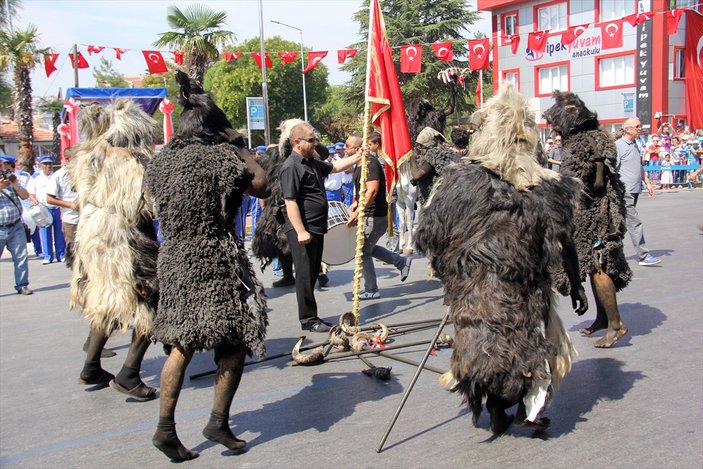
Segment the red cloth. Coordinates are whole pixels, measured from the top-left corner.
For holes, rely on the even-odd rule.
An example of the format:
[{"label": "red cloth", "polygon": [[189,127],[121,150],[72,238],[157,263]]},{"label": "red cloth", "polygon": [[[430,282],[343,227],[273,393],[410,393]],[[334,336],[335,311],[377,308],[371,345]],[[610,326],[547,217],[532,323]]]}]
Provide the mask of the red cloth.
[{"label": "red cloth", "polygon": [[693,129],[703,128],[703,102],[700,98],[703,94],[703,16],[693,10],[687,10],[686,15],[685,67],[686,73],[686,97],[688,121],[689,125]]},{"label": "red cloth", "polygon": [[339,64],[344,64],[347,59],[351,59],[354,58],[358,51],[358,49],[343,49],[337,51],[338,63]]},{"label": "red cloth", "polygon": [[121,60],[121,58],[122,54],[126,52],[126,49],[117,48],[113,48],[114,52],[115,50],[116,58],[117,60]]},{"label": "red cloth", "polygon": [[[257,64],[258,68],[261,69],[262,67],[261,54],[258,52],[252,52],[251,54]],[[266,68],[270,68],[273,66],[272,61],[268,53],[266,51],[265,56],[265,64]]]},{"label": "red cloth", "polygon": [[100,46],[88,45],[87,48],[89,55],[100,53],[104,48],[104,46]]},{"label": "red cloth", "polygon": [[303,71],[303,73],[307,73],[315,68],[323,58],[327,56],[328,51],[312,51],[308,53],[308,62],[306,67]]},{"label": "red cloth", "polygon": [[226,62],[230,62],[231,60],[235,60],[241,57],[242,53],[240,52],[224,52],[224,57],[226,61]]},{"label": "red cloth", "polygon": [[401,73],[420,73],[422,68],[422,44],[416,45],[403,45],[400,50],[400,69]]},{"label": "red cloth", "polygon": [[546,50],[547,41],[549,36],[548,31],[537,31],[528,33],[527,47],[531,50],[535,52],[539,52],[544,53]]},{"label": "red cloth", "polygon": [[519,49],[520,41],[520,37],[517,33],[513,35],[509,36],[508,39],[510,41],[511,51],[513,55],[516,55]]},{"label": "red cloth", "polygon": [[372,9],[371,17],[369,51],[370,56],[369,67],[367,71],[369,87],[366,91],[366,100],[371,104],[372,122],[382,135],[382,155],[385,159],[386,189],[390,190],[394,183],[397,165],[401,163],[410,155],[412,148],[403,99],[393,60],[391,47],[388,42],[385,30],[385,26],[378,0],[373,0],[369,5]]},{"label": "red cloth", "polygon": [[53,54],[44,54],[44,65],[47,78],[55,71],[57,70],[55,63],[57,59],[59,54],[51,53]]},{"label": "red cloth", "polygon": [[488,69],[490,64],[489,61],[489,56],[490,46],[488,38],[482,38],[484,39],[468,40],[469,58],[469,66],[472,71],[479,70]]},{"label": "red cloth", "polygon": [[480,77],[477,81],[477,84],[475,92],[475,98],[476,108],[480,108],[482,103],[481,99],[482,91],[482,83]]},{"label": "red cloth", "polygon": [[168,68],[162,55],[161,52],[152,50],[143,50],[142,52],[146,62],[150,74],[160,73],[164,73],[168,72]]},{"label": "red cloth", "polygon": [[77,63],[77,68],[76,66],[76,62],[74,59],[74,54],[70,53],[69,54],[70,59],[72,64],[72,68],[76,68],[80,69],[89,68],[89,65],[84,57],[81,52],[78,52]]},{"label": "red cloth", "polygon": [[297,57],[297,51],[281,51],[277,52],[278,56],[282,58],[282,64],[290,63],[295,61]]},{"label": "red cloth", "polygon": [[635,27],[650,18],[654,16],[654,12],[648,11],[650,12],[636,13],[632,14],[625,17],[624,18],[628,23]]},{"label": "red cloth", "polygon": [[601,23],[602,46],[602,50],[613,48],[619,48],[623,46],[623,33],[622,29],[623,25],[623,18],[609,22]]},{"label": "red cloth", "polygon": [[577,25],[569,27],[567,30],[562,33],[561,40],[561,44],[566,45],[570,44],[578,37],[586,31],[590,23],[585,24]]},{"label": "red cloth", "polygon": [[182,65],[183,63],[184,52],[179,50],[175,50],[170,52],[174,55],[174,63],[177,65]]},{"label": "red cloth", "polygon": [[435,56],[440,60],[445,62],[449,62],[453,60],[453,56],[452,43],[448,41],[444,42],[432,44],[432,46]]},{"label": "red cloth", "polygon": [[667,28],[668,35],[676,34],[681,17],[684,12],[682,9],[674,9],[666,12]]}]

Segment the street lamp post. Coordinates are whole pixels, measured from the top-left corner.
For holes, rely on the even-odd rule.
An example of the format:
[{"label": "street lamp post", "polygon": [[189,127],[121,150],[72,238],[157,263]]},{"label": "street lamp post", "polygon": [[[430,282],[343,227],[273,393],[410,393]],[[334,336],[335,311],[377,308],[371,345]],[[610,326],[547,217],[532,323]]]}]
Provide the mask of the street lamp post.
[{"label": "street lamp post", "polygon": [[277,24],[297,30],[300,34],[300,42],[301,64],[302,84],[303,96],[304,116],[304,120],[308,121],[306,90],[305,75],[304,71],[305,67],[304,60],[303,35],[302,29],[276,20],[269,20],[273,23]]}]

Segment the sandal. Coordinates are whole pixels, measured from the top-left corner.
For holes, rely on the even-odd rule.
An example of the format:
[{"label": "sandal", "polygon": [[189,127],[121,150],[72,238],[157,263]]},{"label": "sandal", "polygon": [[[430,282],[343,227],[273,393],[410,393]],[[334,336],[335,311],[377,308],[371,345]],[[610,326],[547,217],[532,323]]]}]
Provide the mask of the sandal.
[{"label": "sandal", "polygon": [[378,291],[374,292],[369,292],[365,291],[361,293],[360,292],[359,299],[361,300],[378,299],[380,298],[380,294]]},{"label": "sandal", "polygon": [[130,390],[129,390],[122,386],[113,379],[110,382],[110,386],[114,389],[131,397],[139,401],[147,401],[155,399],[157,396],[157,390],[154,388],[148,386],[141,382],[136,386]]}]

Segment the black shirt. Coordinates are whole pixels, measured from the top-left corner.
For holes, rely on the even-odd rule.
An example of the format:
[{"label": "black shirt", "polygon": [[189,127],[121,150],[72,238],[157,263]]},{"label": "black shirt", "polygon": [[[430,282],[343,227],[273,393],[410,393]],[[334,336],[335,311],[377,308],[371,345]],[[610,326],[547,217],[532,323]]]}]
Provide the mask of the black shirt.
[{"label": "black shirt", "polygon": [[[377,156],[373,154],[369,154],[367,161],[368,168],[367,181],[379,180],[379,184],[378,193],[372,202],[365,205],[365,215],[373,217],[387,217],[388,205],[386,201],[386,189],[384,169]],[[361,172],[361,165],[357,165],[354,171],[354,183],[358,202],[359,195]]]},{"label": "black shirt", "polygon": [[[324,179],[331,173],[333,168],[332,164],[314,157],[307,159],[293,151],[282,165],[280,176],[280,182],[282,190],[283,198],[293,198],[297,202],[305,229],[312,234],[324,235],[327,231],[328,204],[324,187]],[[285,200],[282,201],[285,215],[284,231],[288,232],[294,229],[285,211]]]}]

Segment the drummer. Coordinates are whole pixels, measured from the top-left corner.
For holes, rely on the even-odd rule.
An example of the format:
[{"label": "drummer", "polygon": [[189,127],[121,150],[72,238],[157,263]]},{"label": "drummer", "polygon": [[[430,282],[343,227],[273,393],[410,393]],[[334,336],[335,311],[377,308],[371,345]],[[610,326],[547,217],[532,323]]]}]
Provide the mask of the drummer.
[{"label": "drummer", "polygon": [[[375,131],[369,138],[369,152],[367,160],[368,173],[366,182],[365,203],[365,218],[364,241],[362,252],[362,274],[365,286],[363,292],[358,296],[362,300],[377,299],[381,297],[378,288],[373,260],[375,258],[385,263],[394,265],[400,272],[400,278],[401,282],[405,281],[409,274],[412,258],[404,257],[381,246],[376,244],[386,231],[387,225],[388,205],[386,195],[385,177],[383,167],[378,157],[378,152],[381,147],[381,135]],[[351,207],[352,211],[348,225],[353,226],[357,224],[359,212],[358,201],[360,187],[361,165],[358,165],[354,171],[355,199]]]},{"label": "drummer", "polygon": [[280,181],[283,197],[284,228],[290,247],[296,274],[295,281],[299,320],[303,330],[314,332],[328,332],[331,325],[319,318],[314,292],[314,287],[319,274],[324,244],[324,235],[327,231],[328,205],[325,195],[323,181],[329,174],[343,171],[357,162],[360,156],[339,160],[332,163],[315,158],[315,153],[319,143],[313,127],[306,122],[295,125],[291,130],[289,140],[293,151],[281,166]]}]

